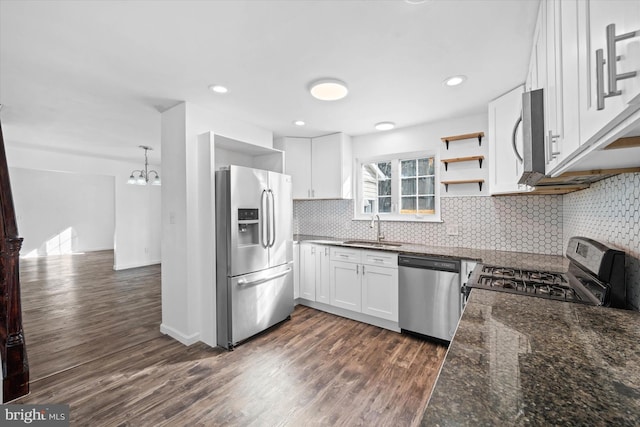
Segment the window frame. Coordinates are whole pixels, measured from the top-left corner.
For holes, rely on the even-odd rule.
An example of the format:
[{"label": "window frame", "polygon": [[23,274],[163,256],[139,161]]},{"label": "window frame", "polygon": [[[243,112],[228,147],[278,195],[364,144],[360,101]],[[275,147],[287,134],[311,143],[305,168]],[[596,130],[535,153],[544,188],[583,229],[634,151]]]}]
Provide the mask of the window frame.
[{"label": "window frame", "polygon": [[[354,165],[355,169],[354,174],[355,179],[354,216],[354,220],[371,220],[374,215],[379,215],[381,220],[388,221],[431,222],[441,222],[440,165],[439,153],[435,151],[420,151],[416,152],[391,153],[359,159],[355,159]],[[418,213],[404,214],[400,214],[401,198],[401,179],[400,162],[404,160],[413,160],[422,158],[434,158],[434,202],[435,214],[422,214]],[[378,212],[366,213],[361,212],[365,202],[364,195],[362,165],[369,163],[379,163],[381,162],[391,162],[391,175],[392,187],[391,194],[392,212],[388,213],[380,213]],[[377,202],[373,206],[377,211]]]}]

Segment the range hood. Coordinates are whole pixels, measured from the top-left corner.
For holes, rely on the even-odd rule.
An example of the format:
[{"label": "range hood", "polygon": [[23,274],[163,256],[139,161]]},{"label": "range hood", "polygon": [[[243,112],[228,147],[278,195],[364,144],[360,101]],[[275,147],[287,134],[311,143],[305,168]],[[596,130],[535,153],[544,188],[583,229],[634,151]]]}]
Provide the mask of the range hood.
[{"label": "range hood", "polygon": [[544,122],[544,106],[543,89],[538,89],[528,92],[524,92],[522,96],[522,115],[523,137],[523,172],[518,182],[520,184],[524,184],[533,187],[545,176],[545,145]]}]

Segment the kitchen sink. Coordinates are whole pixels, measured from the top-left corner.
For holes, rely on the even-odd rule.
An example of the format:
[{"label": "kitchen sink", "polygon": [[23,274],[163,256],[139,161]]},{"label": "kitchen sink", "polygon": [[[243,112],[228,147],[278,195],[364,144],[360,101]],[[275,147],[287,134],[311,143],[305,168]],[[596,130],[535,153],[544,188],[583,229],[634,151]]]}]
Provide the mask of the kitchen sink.
[{"label": "kitchen sink", "polygon": [[380,242],[373,240],[348,240],[348,241],[341,242],[345,245],[369,246],[372,247],[399,247],[403,245],[399,243],[389,242]]}]

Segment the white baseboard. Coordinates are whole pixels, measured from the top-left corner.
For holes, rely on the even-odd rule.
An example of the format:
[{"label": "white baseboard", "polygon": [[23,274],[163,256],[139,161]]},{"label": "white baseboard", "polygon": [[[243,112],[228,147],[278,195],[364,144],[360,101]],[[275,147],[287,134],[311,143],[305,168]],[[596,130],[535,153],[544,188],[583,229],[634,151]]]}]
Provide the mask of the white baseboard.
[{"label": "white baseboard", "polygon": [[164,324],[160,324],[160,332],[165,335],[167,335],[173,338],[186,346],[189,346],[198,342],[200,338],[198,332],[191,335],[186,335]]},{"label": "white baseboard", "polygon": [[121,270],[133,268],[142,267],[159,264],[162,263],[160,259],[156,260],[152,260],[145,262],[141,263],[137,263],[119,264],[118,265],[114,264],[113,269],[116,270]]}]

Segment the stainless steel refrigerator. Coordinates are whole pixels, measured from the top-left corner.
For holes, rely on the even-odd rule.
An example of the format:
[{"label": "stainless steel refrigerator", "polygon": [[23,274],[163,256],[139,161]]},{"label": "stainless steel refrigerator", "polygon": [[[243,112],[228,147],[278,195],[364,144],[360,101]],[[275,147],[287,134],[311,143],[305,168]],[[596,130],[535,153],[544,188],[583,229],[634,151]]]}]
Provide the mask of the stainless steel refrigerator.
[{"label": "stainless steel refrigerator", "polygon": [[292,186],[290,176],[268,171],[232,165],[216,173],[216,248],[217,342],[219,346],[230,349],[242,341],[288,318],[294,310],[293,284]]}]

